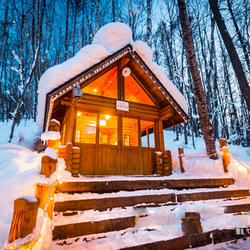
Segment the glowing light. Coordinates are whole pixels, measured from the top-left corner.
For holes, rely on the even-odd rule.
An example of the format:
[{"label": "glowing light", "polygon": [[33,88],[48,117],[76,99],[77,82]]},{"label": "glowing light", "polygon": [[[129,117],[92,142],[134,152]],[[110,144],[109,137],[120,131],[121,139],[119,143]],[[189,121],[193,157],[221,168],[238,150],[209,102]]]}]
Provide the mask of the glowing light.
[{"label": "glowing light", "polygon": [[50,200],[53,200],[53,197],[50,197]]},{"label": "glowing light", "polygon": [[81,116],[81,112],[77,112],[77,116]]},{"label": "glowing light", "polygon": [[106,120],[100,120],[99,123],[100,126],[106,126]]},{"label": "glowing light", "polygon": [[62,178],[61,177],[61,175],[58,175],[58,179]]},{"label": "glowing light", "polygon": [[97,92],[97,89],[92,90],[95,92]]},{"label": "glowing light", "polygon": [[42,242],[42,238],[40,236],[39,241],[40,242]]},{"label": "glowing light", "polygon": [[239,164],[238,168],[241,172],[246,171],[246,168],[244,166],[240,165]]},{"label": "glowing light", "polygon": [[104,115],[105,119],[108,120],[112,117],[109,115]]},{"label": "glowing light", "polygon": [[62,181],[59,181],[59,184],[62,184]]}]

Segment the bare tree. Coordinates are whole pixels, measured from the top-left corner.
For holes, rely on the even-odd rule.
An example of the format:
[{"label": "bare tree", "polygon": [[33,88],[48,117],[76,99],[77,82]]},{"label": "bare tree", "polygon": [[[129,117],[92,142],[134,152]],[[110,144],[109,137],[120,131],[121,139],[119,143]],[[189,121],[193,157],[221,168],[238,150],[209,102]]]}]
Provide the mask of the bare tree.
[{"label": "bare tree", "polygon": [[195,93],[197,101],[199,116],[205,142],[206,146],[207,152],[211,159],[217,159],[216,150],[213,132],[212,130],[212,126],[210,122],[206,104],[205,95],[202,85],[195,54],[191,30],[189,25],[186,7],[185,0],[178,0],[179,13],[182,30],[183,35],[183,39],[185,47],[188,64],[190,69],[193,81]]},{"label": "bare tree", "polygon": [[243,95],[249,111],[250,111],[250,88],[247,81],[243,68],[236,50],[231,38],[226,27],[224,20],[222,17],[217,4],[216,0],[209,0],[210,6],[211,8],[216,22],[225,45],[230,58],[234,70],[239,84],[242,95]]}]

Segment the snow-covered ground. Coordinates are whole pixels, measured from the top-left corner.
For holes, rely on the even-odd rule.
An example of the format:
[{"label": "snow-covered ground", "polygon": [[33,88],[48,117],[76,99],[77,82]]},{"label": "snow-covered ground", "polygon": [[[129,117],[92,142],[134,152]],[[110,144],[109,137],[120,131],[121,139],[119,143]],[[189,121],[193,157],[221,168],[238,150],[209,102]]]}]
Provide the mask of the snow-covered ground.
[{"label": "snow-covered ground", "polygon": [[[27,195],[35,195],[35,186],[37,182],[45,182],[44,176],[39,175],[41,158],[45,154],[34,152],[34,144],[37,137],[37,128],[36,124],[30,121],[22,121],[20,126],[16,127],[12,142],[8,143],[10,131],[11,123],[0,123],[0,212],[0,247],[1,249],[8,236],[13,212],[13,203],[16,198]],[[188,178],[215,177],[232,176],[236,181],[235,186],[250,188],[250,174],[239,163],[232,159],[229,169],[229,173],[225,175],[222,168],[221,159],[214,161],[207,158],[190,158],[187,156],[201,156],[205,155],[205,146],[204,141],[200,138],[196,139],[196,149],[193,149],[191,145],[191,139],[189,138],[190,145],[187,146],[183,144],[183,137],[178,141],[174,141],[175,137],[174,133],[170,131],[164,131],[166,149],[171,150],[173,159],[174,171],[174,175],[168,178]],[[250,169],[249,149],[238,146],[229,145],[230,152]],[[184,167],[186,171],[183,175],[180,175],[178,153],[178,147],[184,147],[185,156],[184,159]],[[216,221],[216,217],[212,218],[208,216],[211,211],[204,210],[206,206],[200,206],[201,213],[205,214],[207,219],[203,221],[204,226],[208,228]],[[158,208],[152,218],[155,221],[161,221],[168,216],[166,208]],[[180,227],[176,232],[174,226],[170,234],[177,237],[180,233]],[[169,218],[173,226],[176,217]],[[180,212],[175,215],[176,216],[184,211],[183,207],[179,207]],[[248,215],[244,215],[241,220],[245,217],[245,222],[248,222]],[[142,236],[147,238],[147,231],[144,231]],[[24,138],[19,143],[20,137],[21,132]],[[156,229],[155,238],[160,237]],[[82,177],[82,180],[88,181],[87,177]],[[113,179],[117,177],[107,177],[107,179]],[[229,215],[224,218],[234,218]],[[219,143],[217,147],[219,151]]]}]

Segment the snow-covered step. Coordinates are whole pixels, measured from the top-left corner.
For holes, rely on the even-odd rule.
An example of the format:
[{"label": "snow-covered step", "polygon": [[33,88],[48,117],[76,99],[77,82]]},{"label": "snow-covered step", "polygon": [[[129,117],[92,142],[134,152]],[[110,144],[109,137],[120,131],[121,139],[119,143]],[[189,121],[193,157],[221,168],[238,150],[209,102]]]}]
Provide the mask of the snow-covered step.
[{"label": "snow-covered step", "polygon": [[102,178],[97,178],[87,179],[88,181],[84,179],[77,181],[66,181],[56,186],[56,191],[59,192],[76,193],[87,192],[104,193],[122,191],[144,190],[147,189],[162,189],[166,188],[171,189],[176,189],[180,190],[183,189],[206,188],[225,187],[233,184],[234,180],[231,178],[210,178],[176,179],[170,176],[169,178],[163,177],[142,177],[132,178],[117,180],[113,180]]},{"label": "snow-covered step", "polygon": [[240,189],[232,186],[227,188],[200,189],[188,190],[171,190],[167,189],[157,190],[142,190],[130,192],[126,191],[123,191],[115,193],[106,193],[102,194],[88,193],[76,194],[72,195],[68,194],[55,194],[55,202],[54,211],[61,212],[76,210],[82,211],[89,210],[95,210],[104,211],[108,209],[112,209],[118,207],[122,207],[120,208],[143,204],[147,207],[147,204],[163,205],[167,205],[190,201],[208,200],[217,199],[221,199],[241,197],[249,197],[249,189]]},{"label": "snow-covered step", "polygon": [[215,199],[219,199],[235,197],[248,197],[249,195],[249,190],[247,189],[237,189],[233,190],[225,188],[224,190],[216,190],[216,189],[205,192],[195,192],[191,193],[189,192],[185,193],[181,193],[177,195],[177,200],[178,202],[193,201],[206,200]]},{"label": "snow-covered step", "polygon": [[123,217],[98,221],[82,222],[68,224],[58,225],[54,226],[54,228],[52,232],[53,238],[53,240],[61,239],[65,239],[80,236],[102,233],[113,231],[117,231],[125,229],[130,227],[134,227],[135,223],[135,216],[132,216],[128,217]]},{"label": "snow-covered step", "polygon": [[94,209],[95,210],[103,211],[114,208],[119,207],[124,208],[122,207],[134,206],[138,204],[158,204],[175,203],[175,194],[171,193],[167,193],[165,194],[155,194],[135,195],[137,194],[126,196],[120,196],[114,197],[86,199],[80,199],[60,201],[55,201],[54,211],[61,212],[72,210],[79,210],[81,211]]}]

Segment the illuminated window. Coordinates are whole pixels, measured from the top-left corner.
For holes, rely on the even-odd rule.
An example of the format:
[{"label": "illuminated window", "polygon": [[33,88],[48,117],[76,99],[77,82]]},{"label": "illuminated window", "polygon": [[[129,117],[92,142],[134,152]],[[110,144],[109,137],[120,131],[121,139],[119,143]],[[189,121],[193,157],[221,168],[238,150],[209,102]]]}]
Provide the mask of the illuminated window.
[{"label": "illuminated window", "polygon": [[123,145],[126,146],[138,146],[138,130],[137,119],[129,118],[122,117],[123,131]]},{"label": "illuminated window", "polygon": [[104,74],[99,77],[82,89],[83,94],[84,93],[100,96],[112,98],[116,99],[118,98],[117,93],[117,67],[115,67],[113,68]]},{"label": "illuminated window", "polygon": [[141,120],[141,141],[142,147],[156,148],[155,147],[154,128],[154,122],[149,121],[145,121]]},{"label": "illuminated window", "polygon": [[155,105],[149,97],[138,84],[135,80],[130,74],[128,77],[124,77],[125,96],[125,101],[133,102],[138,103],[154,106],[156,106]]},{"label": "illuminated window", "polygon": [[101,144],[118,145],[117,130],[118,132],[117,117],[118,116],[112,116],[108,115],[100,114],[99,129],[99,143]]},{"label": "illuminated window", "polygon": [[76,130],[75,137],[75,142],[80,142],[80,136],[81,132],[80,134],[81,131],[80,130]]},{"label": "illuminated window", "polygon": [[84,143],[96,144],[96,129],[97,115],[93,113],[77,111],[77,120],[75,138],[75,142]]}]

